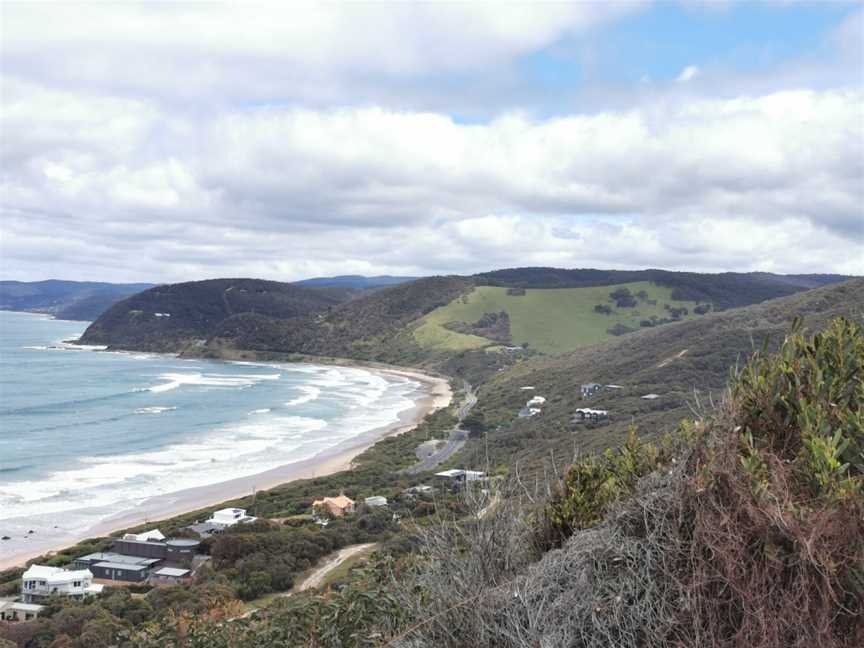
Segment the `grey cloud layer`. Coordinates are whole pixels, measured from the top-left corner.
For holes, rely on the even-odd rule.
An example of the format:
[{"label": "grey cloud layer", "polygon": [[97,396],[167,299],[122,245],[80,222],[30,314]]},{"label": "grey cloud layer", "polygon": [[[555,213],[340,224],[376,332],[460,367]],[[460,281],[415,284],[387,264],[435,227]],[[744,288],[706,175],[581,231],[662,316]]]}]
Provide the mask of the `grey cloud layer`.
[{"label": "grey cloud layer", "polygon": [[[239,275],[286,279],[325,274],[466,272],[513,265],[681,268],[863,273],[864,91],[859,83],[786,91],[748,80],[746,94],[701,94],[702,73],[673,90],[657,90],[622,108],[544,119],[509,112],[480,125],[459,123],[440,110],[389,108],[350,104],[351,91],[487,69],[638,8],[639,4],[609,3],[607,10],[581,4],[529,16],[517,7],[504,12],[462,7],[386,14],[354,9],[343,15],[328,9],[263,17],[233,6],[203,12],[180,5],[113,5],[90,9],[52,6],[49,21],[40,5],[3,10],[0,188],[2,275],[28,279],[56,276],[86,279],[165,281]],[[846,26],[836,36],[846,62],[856,42]],[[265,106],[260,101],[278,95],[286,100]]]},{"label": "grey cloud layer", "polygon": [[[712,269],[750,268],[860,272],[862,177],[862,92],[786,92],[763,97],[699,101],[675,108],[667,106],[535,122],[511,115],[486,125],[460,125],[443,115],[355,109],[322,112],[284,109],[235,110],[206,120],[182,121],[141,104],[69,97],[71,109],[58,114],[45,109],[40,96],[19,89],[4,113],[3,130],[16,133],[14,144],[4,156],[4,258],[29,266],[42,250],[63,250],[59,257],[83,268],[94,255],[127,276],[172,279],[190,271],[195,275],[253,274],[292,277],[309,272],[380,270],[399,272],[455,271],[525,263],[618,266],[658,265]],[[154,133],[172,132],[154,147]]]}]

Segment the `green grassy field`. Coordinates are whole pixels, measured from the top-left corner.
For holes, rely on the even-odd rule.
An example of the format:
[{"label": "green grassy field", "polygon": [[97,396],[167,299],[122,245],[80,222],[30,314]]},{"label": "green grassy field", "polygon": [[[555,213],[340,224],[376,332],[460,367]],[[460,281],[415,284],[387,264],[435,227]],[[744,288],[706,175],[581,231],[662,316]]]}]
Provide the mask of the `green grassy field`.
[{"label": "green grassy field", "polygon": [[[446,329],[444,325],[451,322],[475,322],[485,313],[505,311],[510,315],[512,343],[518,345],[528,344],[532,348],[543,353],[554,354],[601,342],[614,337],[606,331],[618,323],[637,330],[641,319],[670,317],[663,305],[688,308],[689,314],[681,319],[692,319],[699,316],[692,313],[696,302],[676,301],[671,300],[671,289],[655,285],[649,282],[636,282],[614,286],[556,289],[529,289],[521,296],[507,294],[507,289],[500,287],[477,287],[470,293],[426,315],[414,332],[415,339],[422,347],[453,351],[485,347],[496,343],[478,336],[464,334]],[[638,305],[632,308],[616,308],[608,294],[619,288],[628,288],[634,295],[644,290],[648,299],[640,299]],[[596,304],[607,304],[614,310],[610,316],[593,311]],[[656,300],[657,304],[649,304],[647,300]]]}]

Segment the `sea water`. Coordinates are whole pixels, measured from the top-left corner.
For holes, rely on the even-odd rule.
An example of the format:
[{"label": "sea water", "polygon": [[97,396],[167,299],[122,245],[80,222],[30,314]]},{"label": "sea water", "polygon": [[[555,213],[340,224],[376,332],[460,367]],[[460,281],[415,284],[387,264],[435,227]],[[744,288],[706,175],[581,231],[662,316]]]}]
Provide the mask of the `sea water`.
[{"label": "sea water", "polygon": [[288,463],[308,459],[372,430],[397,422],[399,413],[412,407],[422,388],[409,378],[354,368],[300,364],[275,365],[194,360],[154,354],[109,352],[65,343],[80,336],[87,323],[56,320],[41,315],[0,311],[0,534],[11,538],[0,542],[0,558],[21,552],[25,547],[82,532],[119,513],[133,509],[148,498],[256,474]]}]

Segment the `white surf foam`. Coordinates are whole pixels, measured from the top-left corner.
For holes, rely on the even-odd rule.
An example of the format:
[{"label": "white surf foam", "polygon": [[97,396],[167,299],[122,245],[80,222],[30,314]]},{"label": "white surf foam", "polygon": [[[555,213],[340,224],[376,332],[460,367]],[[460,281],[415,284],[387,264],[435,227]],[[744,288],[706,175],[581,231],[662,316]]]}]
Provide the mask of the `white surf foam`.
[{"label": "white surf foam", "polygon": [[195,373],[162,373],[159,378],[167,382],[147,388],[149,392],[159,393],[176,389],[184,385],[215,387],[247,388],[263,381],[278,380],[282,374],[241,374],[231,375],[194,372]]},{"label": "white surf foam", "polygon": [[321,393],[321,388],[311,385],[302,385],[298,387],[302,393],[302,395],[285,403],[288,406],[296,406],[310,402],[318,399]]},{"label": "white surf foam", "polygon": [[[289,416],[262,419],[225,428],[200,439],[174,444],[152,451],[80,459],[76,468],[54,472],[43,479],[14,482],[0,485],[0,519],[60,512],[141,500],[153,495],[177,491],[259,473],[291,461],[308,458],[296,452],[301,444],[315,441],[316,433],[329,426],[325,420],[308,417]],[[293,445],[285,445],[288,438],[296,439]]]},{"label": "white surf foam", "polygon": [[153,406],[149,407],[144,407],[133,410],[135,414],[159,414],[163,412],[176,410],[178,408],[174,406]]}]

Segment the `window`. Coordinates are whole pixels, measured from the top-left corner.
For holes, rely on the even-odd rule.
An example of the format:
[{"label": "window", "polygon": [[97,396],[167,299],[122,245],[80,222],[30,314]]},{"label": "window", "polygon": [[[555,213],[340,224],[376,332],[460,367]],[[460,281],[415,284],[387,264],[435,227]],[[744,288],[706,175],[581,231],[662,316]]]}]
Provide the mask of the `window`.
[{"label": "window", "polygon": [[81,587],[81,581],[74,581],[73,583],[73,587],[77,587],[75,588]]}]

